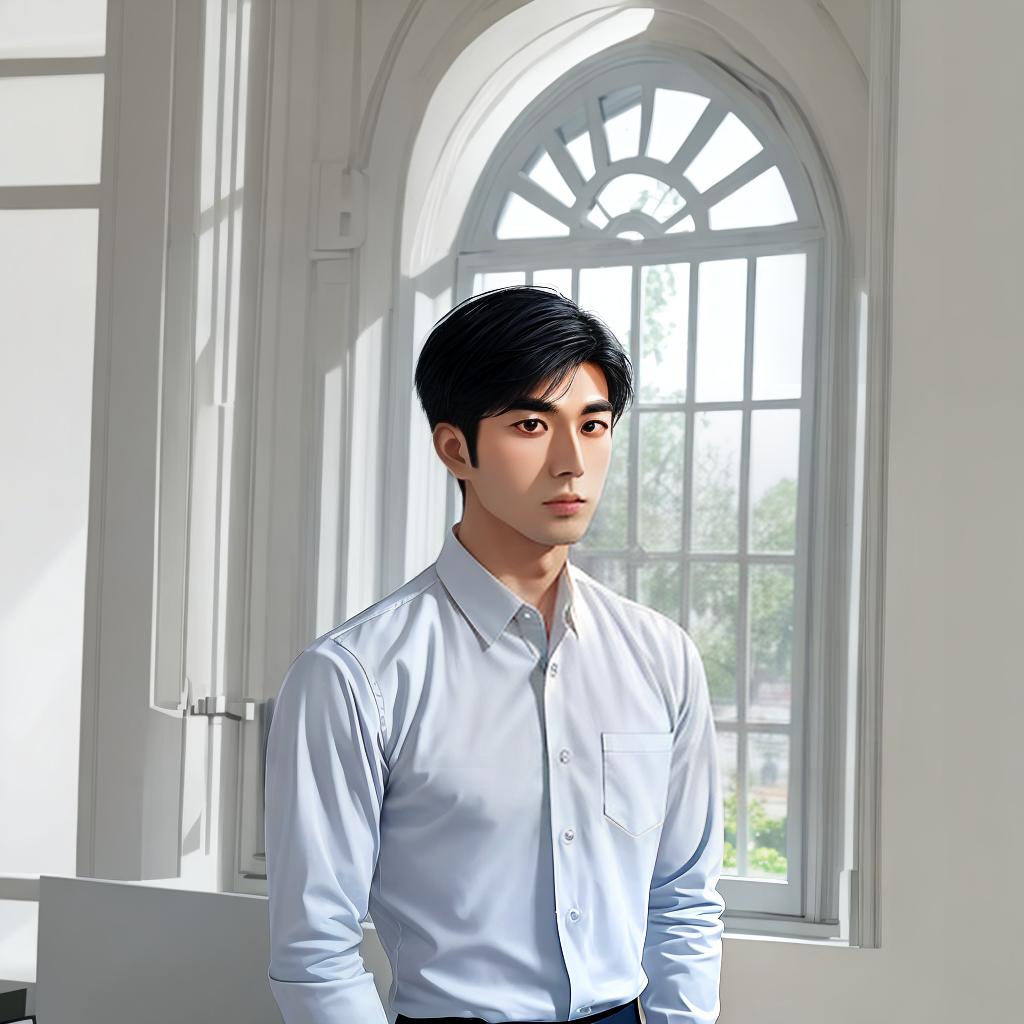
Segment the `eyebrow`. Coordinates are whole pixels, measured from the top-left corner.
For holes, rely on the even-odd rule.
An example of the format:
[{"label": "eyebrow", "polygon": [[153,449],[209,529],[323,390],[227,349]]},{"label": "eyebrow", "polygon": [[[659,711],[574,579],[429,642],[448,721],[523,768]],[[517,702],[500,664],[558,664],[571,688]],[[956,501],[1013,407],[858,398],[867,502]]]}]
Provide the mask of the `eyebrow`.
[{"label": "eyebrow", "polygon": [[[529,397],[521,397],[514,400],[513,404],[508,407],[507,412],[520,411],[529,411],[545,413],[557,413],[558,407],[548,400]],[[601,399],[589,403],[581,409],[579,415],[585,415],[591,413],[605,411],[614,411],[613,405],[607,400]]]}]

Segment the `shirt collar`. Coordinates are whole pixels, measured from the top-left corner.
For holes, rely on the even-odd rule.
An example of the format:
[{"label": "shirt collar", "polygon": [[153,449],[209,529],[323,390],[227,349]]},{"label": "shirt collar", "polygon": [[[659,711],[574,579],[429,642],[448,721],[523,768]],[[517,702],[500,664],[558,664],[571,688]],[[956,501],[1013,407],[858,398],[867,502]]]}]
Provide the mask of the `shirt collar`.
[{"label": "shirt collar", "polygon": [[[529,608],[539,615],[539,610],[525,601],[494,575],[465,548],[454,533],[454,525],[449,525],[435,566],[438,576],[463,613],[489,646],[496,640],[521,608]],[[579,638],[583,609],[578,580],[580,571],[572,564],[567,552],[566,562],[559,580],[554,612],[555,620],[561,615]]]}]

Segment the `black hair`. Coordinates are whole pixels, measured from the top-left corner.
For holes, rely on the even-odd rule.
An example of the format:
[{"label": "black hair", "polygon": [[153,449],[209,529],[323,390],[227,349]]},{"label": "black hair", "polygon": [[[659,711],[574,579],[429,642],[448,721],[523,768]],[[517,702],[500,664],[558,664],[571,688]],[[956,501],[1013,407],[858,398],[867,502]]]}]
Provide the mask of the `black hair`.
[{"label": "black hair", "polygon": [[[519,407],[519,402],[550,377],[550,384],[541,397],[547,399],[567,375],[584,363],[594,363],[604,371],[612,410],[612,429],[633,398],[631,361],[621,344],[604,321],[549,286],[515,285],[485,291],[460,302],[435,323],[420,353],[415,372],[415,387],[432,432],[441,421],[458,427],[467,439],[471,466],[477,467],[478,421]],[[466,485],[460,478],[459,485],[465,507]]]}]

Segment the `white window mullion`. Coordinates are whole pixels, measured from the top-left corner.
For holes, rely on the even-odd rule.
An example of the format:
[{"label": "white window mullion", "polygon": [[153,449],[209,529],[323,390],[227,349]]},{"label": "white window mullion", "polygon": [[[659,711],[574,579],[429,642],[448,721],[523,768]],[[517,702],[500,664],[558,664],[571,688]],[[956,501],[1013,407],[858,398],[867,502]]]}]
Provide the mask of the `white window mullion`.
[{"label": "white window mullion", "polygon": [[674,177],[684,177],[686,170],[718,128],[730,110],[724,105],[712,100],[705,109],[682,145],[669,163],[669,173]]},{"label": "white window mullion", "polygon": [[681,624],[688,629],[692,587],[692,570],[691,551],[695,420],[694,397],[694,380],[696,364],[696,349],[699,264],[695,261],[689,261],[686,337],[686,383],[684,404],[682,410],[685,422],[684,438],[683,510],[681,518],[681,549],[683,560],[681,607]]},{"label": "white window mullion", "polygon": [[607,140],[603,127],[603,119],[600,111],[597,94],[589,90],[584,99],[588,128],[589,129],[595,167],[595,179],[601,178],[609,163],[609,154]]},{"label": "white window mullion", "polygon": [[751,409],[753,345],[754,300],[756,292],[756,258],[748,257],[746,272],[746,307],[744,349],[744,372],[741,420],[741,441],[738,510],[738,593],[736,631],[736,679],[737,721],[741,727],[737,735],[737,873],[742,876],[748,874],[749,764],[749,732],[746,727],[748,717],[747,706],[750,681],[749,616],[750,585],[749,580],[749,539],[748,535]]},{"label": "white window mullion", "polygon": [[580,193],[584,185],[584,179],[580,169],[563,143],[557,132],[552,127],[546,134],[546,148],[555,166],[574,193]]},{"label": "white window mullion", "polygon": [[702,205],[705,211],[727,196],[735,192],[775,164],[775,156],[770,150],[762,150],[733,171],[701,193]]},{"label": "white window mullion", "polygon": [[641,121],[639,143],[639,154],[642,156],[646,154],[649,142],[653,116],[654,100],[654,82],[648,78],[644,78],[641,82]]},{"label": "white window mullion", "polygon": [[[640,441],[642,430],[642,415],[638,402],[626,413],[630,417],[629,444],[629,452],[627,462],[627,514],[626,521],[625,554],[622,562],[628,593],[635,593],[636,585],[637,551],[639,543],[639,495]],[[636,357],[637,331],[631,330],[628,348],[630,359],[635,361]],[[635,305],[632,299],[635,284],[631,293],[631,318]]]}]

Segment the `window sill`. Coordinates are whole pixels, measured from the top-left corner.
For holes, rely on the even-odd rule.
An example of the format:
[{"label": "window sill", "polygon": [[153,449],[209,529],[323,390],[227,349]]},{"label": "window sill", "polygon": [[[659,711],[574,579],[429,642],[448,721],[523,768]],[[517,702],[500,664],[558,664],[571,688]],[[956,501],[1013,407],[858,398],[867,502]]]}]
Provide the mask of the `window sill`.
[{"label": "window sill", "polygon": [[848,936],[843,934],[841,923],[818,923],[786,917],[756,916],[731,916],[726,914],[723,919],[725,927],[723,937],[737,939],[778,941],[851,948]]}]

